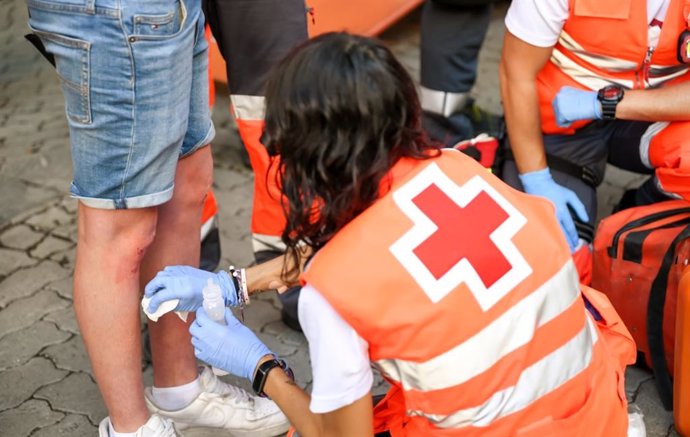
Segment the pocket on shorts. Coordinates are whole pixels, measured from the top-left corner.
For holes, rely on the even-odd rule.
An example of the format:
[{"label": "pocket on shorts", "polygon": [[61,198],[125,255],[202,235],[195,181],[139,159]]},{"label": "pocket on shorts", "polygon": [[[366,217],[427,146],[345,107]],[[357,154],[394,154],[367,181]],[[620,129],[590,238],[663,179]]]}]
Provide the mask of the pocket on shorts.
[{"label": "pocket on shorts", "polygon": [[48,32],[44,32],[31,27],[32,31],[41,39],[47,51],[55,56],[56,67],[64,97],[67,115],[69,119],[77,123],[88,124],[92,122],[90,99],[90,42]]},{"label": "pocket on shorts", "polygon": [[133,37],[137,39],[157,39],[171,37],[180,32],[186,19],[187,12],[183,1],[179,0],[175,0],[171,5],[171,9],[164,14],[148,15],[141,14],[133,16]]}]

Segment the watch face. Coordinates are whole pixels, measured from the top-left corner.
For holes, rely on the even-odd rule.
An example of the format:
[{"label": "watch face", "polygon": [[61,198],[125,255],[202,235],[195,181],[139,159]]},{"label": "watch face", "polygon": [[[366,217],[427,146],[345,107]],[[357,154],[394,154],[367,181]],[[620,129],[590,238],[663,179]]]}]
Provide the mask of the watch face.
[{"label": "watch face", "polygon": [[608,100],[617,100],[619,97],[620,93],[620,89],[616,87],[611,86],[607,86],[602,90],[603,92],[603,99]]}]

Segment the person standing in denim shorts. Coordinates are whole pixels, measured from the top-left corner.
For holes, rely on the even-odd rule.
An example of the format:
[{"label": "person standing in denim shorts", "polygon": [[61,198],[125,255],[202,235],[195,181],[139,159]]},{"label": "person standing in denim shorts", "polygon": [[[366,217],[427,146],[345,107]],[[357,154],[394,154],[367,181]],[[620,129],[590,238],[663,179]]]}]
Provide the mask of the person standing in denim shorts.
[{"label": "person standing in denim shorts", "polygon": [[199,375],[186,323],[170,314],[149,325],[154,373],[154,387],[143,390],[141,366],[140,309],[141,286],[166,265],[198,265],[201,208],[212,181],[212,154],[208,145],[215,135],[208,104],[207,44],[204,38],[204,18],[198,0],[28,0],[31,29],[55,61],[64,97],[70,132],[74,178],[70,194],[79,200],[77,257],[74,278],[74,307],[97,382],[110,416],[100,423],[99,436],[169,437],[177,435],[171,419],[180,427],[207,426],[226,428],[233,435],[271,436],[287,430],[287,419],[270,400],[252,397],[240,389],[221,382],[206,368]]}]

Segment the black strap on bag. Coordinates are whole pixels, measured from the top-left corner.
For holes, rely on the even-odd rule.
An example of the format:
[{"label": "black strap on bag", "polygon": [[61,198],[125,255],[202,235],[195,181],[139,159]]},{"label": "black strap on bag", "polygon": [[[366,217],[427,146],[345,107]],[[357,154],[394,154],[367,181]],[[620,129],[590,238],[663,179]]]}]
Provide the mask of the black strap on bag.
[{"label": "black strap on bag", "polygon": [[652,284],[650,292],[647,310],[647,337],[650,354],[650,358],[658,392],[665,409],[670,412],[673,408],[673,388],[672,377],[668,370],[663,339],[663,331],[664,309],[666,297],[669,273],[674,262],[676,245],[685,239],[690,238],[690,225],[688,225],[675,237],[664,256],[661,266]]},{"label": "black strap on bag", "polygon": [[620,228],[614,235],[611,246],[609,246],[607,250],[608,254],[611,258],[616,258],[620,239],[624,233],[635,228],[639,227],[664,219],[677,215],[684,214],[690,214],[690,208],[678,208],[669,210],[656,212],[654,213],[629,222]]},{"label": "black strap on bag", "polygon": [[626,261],[642,264],[643,260],[643,246],[646,239],[650,234],[658,230],[678,228],[682,226],[690,225],[690,217],[687,217],[656,227],[628,233],[623,243],[622,259]]}]

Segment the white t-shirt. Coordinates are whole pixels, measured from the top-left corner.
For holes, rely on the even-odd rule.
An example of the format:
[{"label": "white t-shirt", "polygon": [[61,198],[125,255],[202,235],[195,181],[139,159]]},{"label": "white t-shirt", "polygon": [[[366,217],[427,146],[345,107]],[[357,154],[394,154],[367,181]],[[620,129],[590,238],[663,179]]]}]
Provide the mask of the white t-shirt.
[{"label": "white t-shirt", "polygon": [[298,305],[298,315],[302,329],[308,341],[313,378],[310,408],[313,413],[325,413],[333,411],[350,404],[366,395],[372,389],[373,375],[370,365],[367,342],[362,339],[350,325],[346,323],[317,290],[308,284],[301,289]]},{"label": "white t-shirt", "polygon": [[[570,0],[513,0],[506,16],[505,23],[507,29],[518,38],[532,45],[540,47],[549,47],[554,46],[569,15],[568,8]],[[650,24],[653,19],[663,22],[671,0],[647,0],[647,14]]]}]

